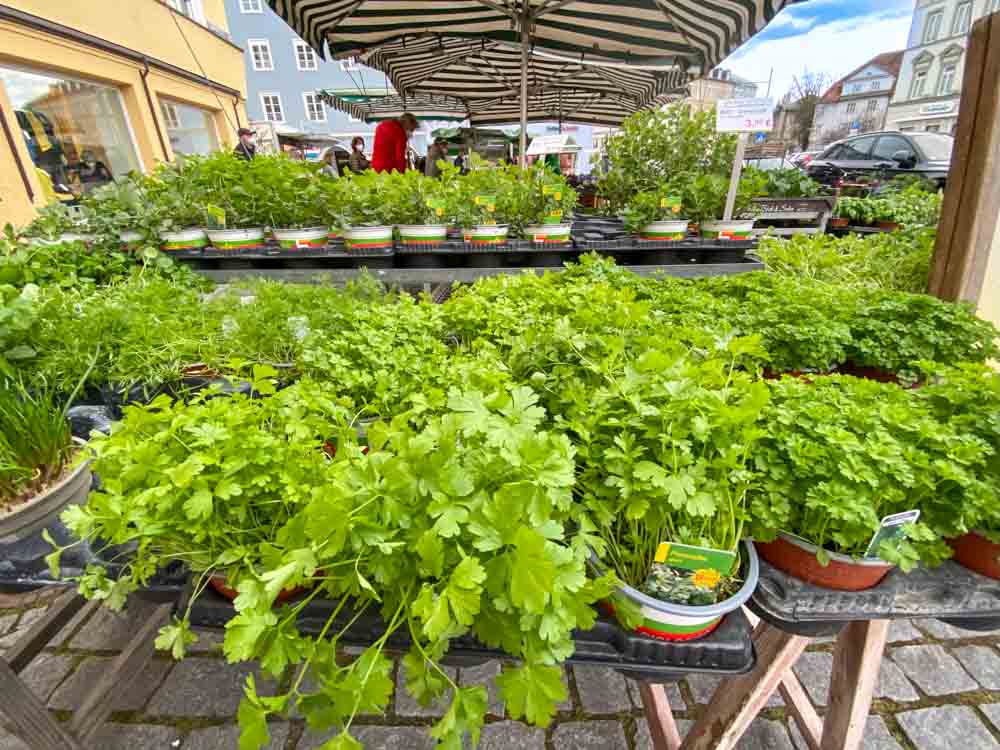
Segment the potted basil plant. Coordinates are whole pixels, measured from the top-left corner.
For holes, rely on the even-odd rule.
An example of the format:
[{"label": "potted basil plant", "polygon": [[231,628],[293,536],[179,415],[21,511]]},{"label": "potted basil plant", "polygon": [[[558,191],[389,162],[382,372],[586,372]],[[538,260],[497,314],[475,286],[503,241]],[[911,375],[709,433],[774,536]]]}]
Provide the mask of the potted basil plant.
[{"label": "potted basil plant", "polygon": [[385,175],[386,221],[395,226],[402,244],[418,248],[433,248],[443,243],[447,237],[448,211],[443,189],[439,181],[412,170],[401,174],[394,172]]},{"label": "potted basil plant", "polygon": [[347,192],[345,204],[345,220],[347,225],[344,232],[344,246],[349,252],[376,253],[391,253],[393,246],[393,238],[394,228],[389,221],[390,210],[386,188],[388,175],[368,171],[360,175],[351,175],[340,179],[348,181],[352,189]]},{"label": "potted basil plant", "polygon": [[552,245],[565,245],[571,241],[572,222],[568,221],[577,203],[577,194],[561,175],[557,175],[545,169],[540,165],[536,165],[527,175],[531,189],[529,197],[530,205],[527,214],[528,225],[523,228],[524,236],[535,244]]},{"label": "potted basil plant", "polygon": [[268,207],[273,236],[283,250],[322,250],[326,248],[328,231],[324,217],[322,205],[323,194],[321,181],[314,167],[304,162],[281,159],[272,163],[273,184],[275,188],[275,197]]},{"label": "potted basil plant", "polygon": [[[688,181],[684,193],[684,208],[688,218],[699,224],[702,238],[712,240],[751,240],[755,218],[723,219],[729,187],[729,178],[716,174],[702,174]],[[733,217],[745,217],[752,214],[752,200],[765,194],[766,186],[758,173],[743,177],[740,181],[733,210]]]},{"label": "potted basil plant", "polygon": [[638,235],[641,240],[652,241],[676,241],[686,239],[689,222],[684,216],[683,201],[681,194],[664,185],[660,190],[637,193],[628,203],[625,213],[625,227],[627,232]]}]

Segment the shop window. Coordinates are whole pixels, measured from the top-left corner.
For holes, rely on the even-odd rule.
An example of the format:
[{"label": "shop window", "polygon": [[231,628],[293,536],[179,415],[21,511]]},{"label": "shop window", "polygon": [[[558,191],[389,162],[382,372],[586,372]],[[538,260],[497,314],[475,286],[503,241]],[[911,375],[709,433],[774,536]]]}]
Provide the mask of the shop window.
[{"label": "shop window", "polygon": [[261,101],[265,119],[271,122],[281,123],[285,121],[281,98],[279,94],[261,94]]},{"label": "shop window", "polygon": [[314,50],[306,43],[298,40],[294,42],[295,54],[297,65],[299,71],[316,71],[318,68],[317,61],[317,57]]},{"label": "shop window", "polygon": [[210,111],[190,105],[171,101],[161,101],[168,138],[174,153],[186,155],[195,154],[208,154],[219,149],[219,143],[215,127],[214,117]]},{"label": "shop window", "polygon": [[327,117],[324,105],[321,99],[314,93],[306,91],[303,95],[307,119],[314,122],[326,122]]},{"label": "shop window", "polygon": [[33,163],[50,180],[58,193],[80,195],[131,171],[141,169],[119,91],[115,88],[46,74],[0,67],[0,82],[11,102],[19,128]]},{"label": "shop window", "polygon": [[272,71],[274,68],[269,40],[248,40],[248,47],[251,57],[254,71]]}]

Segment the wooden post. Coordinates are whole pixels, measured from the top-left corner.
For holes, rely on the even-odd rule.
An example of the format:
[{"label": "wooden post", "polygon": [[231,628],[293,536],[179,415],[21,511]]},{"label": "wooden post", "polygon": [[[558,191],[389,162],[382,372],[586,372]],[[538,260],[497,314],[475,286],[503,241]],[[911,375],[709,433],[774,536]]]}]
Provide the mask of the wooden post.
[{"label": "wooden post", "polygon": [[678,750],[681,745],[681,740],[666,693],[662,685],[640,682],[639,687],[644,709],[649,727],[653,750]]},{"label": "wooden post", "polygon": [[863,736],[873,693],[877,680],[890,624],[889,620],[853,621],[841,631],[836,642],[828,703],[829,708],[824,721],[821,750],[856,750],[862,747]]},{"label": "wooden post", "polygon": [[748,138],[748,133],[742,131],[738,136],[737,144],[731,176],[731,180],[727,197],[723,219],[725,221],[731,221],[740,179],[742,171],[742,164],[744,157],[746,145]]},{"label": "wooden post", "polygon": [[[973,26],[966,55],[957,132],[929,281],[929,292],[946,300],[964,300],[979,304],[981,308],[1000,315],[1000,259],[1000,209],[1000,13],[995,13],[980,20]],[[996,250],[991,264],[991,250]]]}]

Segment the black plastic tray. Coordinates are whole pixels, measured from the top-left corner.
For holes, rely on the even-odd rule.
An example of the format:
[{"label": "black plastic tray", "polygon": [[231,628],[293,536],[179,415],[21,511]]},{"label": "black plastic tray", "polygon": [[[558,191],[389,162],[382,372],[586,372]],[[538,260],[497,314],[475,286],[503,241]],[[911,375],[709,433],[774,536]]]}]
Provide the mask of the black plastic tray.
[{"label": "black plastic tray", "polygon": [[959,627],[980,630],[1000,627],[1000,582],[975,573],[951,561],[933,569],[920,568],[907,574],[897,570],[891,571],[879,585],[865,591],[845,592],[816,586],[787,575],[761,559],[760,582],[748,605],[753,612],[769,623],[787,632],[811,636],[833,634],[850,621],[881,619],[926,618],[941,619]]},{"label": "black plastic tray", "polygon": [[[657,682],[670,681],[691,673],[708,673],[723,676],[744,674],[755,666],[755,654],[750,638],[751,631],[748,620],[740,610],[727,616],[713,633],[699,640],[683,642],[669,642],[624,631],[613,619],[602,616],[592,629],[573,633],[577,648],[568,663],[600,665],[613,667],[636,679]],[[222,628],[236,614],[232,604],[213,591],[205,591],[193,606],[191,614],[192,625],[210,628]],[[473,663],[494,659],[510,659],[505,652],[485,646],[469,635],[453,640],[449,655],[450,660]],[[365,613],[343,634],[344,645],[367,646],[384,633],[384,621],[376,614]],[[302,632],[314,635],[320,632],[334,608],[334,602],[312,601],[299,616],[298,626]],[[410,646],[409,635],[400,630],[387,640],[387,649],[406,652]],[[344,627],[353,616],[351,612],[341,612],[336,621]]]}]

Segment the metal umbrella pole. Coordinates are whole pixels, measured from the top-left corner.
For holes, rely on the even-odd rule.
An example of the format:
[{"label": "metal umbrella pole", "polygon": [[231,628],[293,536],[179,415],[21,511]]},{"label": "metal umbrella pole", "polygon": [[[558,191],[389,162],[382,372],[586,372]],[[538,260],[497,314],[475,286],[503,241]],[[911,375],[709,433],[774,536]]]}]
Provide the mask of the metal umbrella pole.
[{"label": "metal umbrella pole", "polygon": [[526,132],[528,107],[528,76],[529,54],[529,28],[530,14],[529,3],[525,0],[523,4],[521,16],[521,75],[520,98],[520,114],[519,163],[522,168],[527,167],[527,136]]}]

